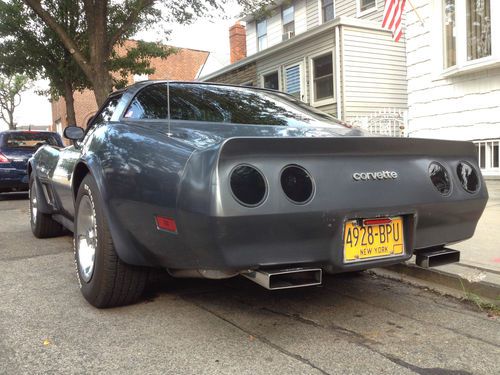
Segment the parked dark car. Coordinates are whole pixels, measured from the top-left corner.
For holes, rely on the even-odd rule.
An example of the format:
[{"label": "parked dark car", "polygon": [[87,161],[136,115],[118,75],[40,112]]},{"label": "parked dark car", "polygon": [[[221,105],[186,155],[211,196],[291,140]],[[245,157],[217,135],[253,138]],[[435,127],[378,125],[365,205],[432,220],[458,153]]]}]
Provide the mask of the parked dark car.
[{"label": "parked dark car", "polygon": [[28,177],[27,170],[28,160],[38,148],[44,145],[50,145],[56,147],[63,147],[63,143],[59,134],[51,132],[27,131],[2,131],[0,134],[0,193],[15,191],[28,191]]},{"label": "parked dark car", "polygon": [[333,273],[355,271],[403,262],[416,253],[418,263],[424,266],[456,261],[459,253],[444,246],[470,238],[489,198],[472,143],[423,139],[374,137],[350,127],[286,94],[271,90],[213,84],[157,81],[140,83],[112,94],[85,130],[75,127],[67,127],[64,135],[75,143],[64,149],[49,145],[41,147],[29,161],[31,224],[33,232],[39,238],[60,235],[64,227],[74,232],[74,249],[77,274],[83,295],[93,306],[106,307],[132,303],[141,296],[150,268],[165,268],[173,277],[202,277],[216,279],[243,275],[269,289],[276,289],[321,284],[322,272]]}]

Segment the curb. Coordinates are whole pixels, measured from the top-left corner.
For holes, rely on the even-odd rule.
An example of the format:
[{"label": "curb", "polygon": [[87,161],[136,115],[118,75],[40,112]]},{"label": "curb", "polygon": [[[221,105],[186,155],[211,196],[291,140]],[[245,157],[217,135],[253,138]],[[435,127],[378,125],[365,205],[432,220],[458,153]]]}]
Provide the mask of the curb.
[{"label": "curb", "polygon": [[417,266],[412,261],[407,262],[383,268],[371,269],[376,275],[408,282],[420,286],[424,286],[442,293],[448,294],[462,299],[477,296],[483,301],[494,305],[500,307],[500,273],[493,271],[478,268],[459,263],[432,268],[422,268]]}]

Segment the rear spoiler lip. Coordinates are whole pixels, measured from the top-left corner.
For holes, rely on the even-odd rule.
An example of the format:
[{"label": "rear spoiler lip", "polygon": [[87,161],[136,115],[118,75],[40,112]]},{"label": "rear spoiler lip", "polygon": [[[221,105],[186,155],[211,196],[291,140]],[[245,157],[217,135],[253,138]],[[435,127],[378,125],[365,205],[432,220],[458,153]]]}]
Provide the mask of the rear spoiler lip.
[{"label": "rear spoiler lip", "polygon": [[298,154],[322,155],[329,154],[348,156],[385,156],[383,155],[450,157],[477,161],[474,143],[467,141],[457,141],[420,138],[372,137],[233,137],[225,140],[220,146],[219,159],[223,159],[233,156],[239,156],[249,154]]}]

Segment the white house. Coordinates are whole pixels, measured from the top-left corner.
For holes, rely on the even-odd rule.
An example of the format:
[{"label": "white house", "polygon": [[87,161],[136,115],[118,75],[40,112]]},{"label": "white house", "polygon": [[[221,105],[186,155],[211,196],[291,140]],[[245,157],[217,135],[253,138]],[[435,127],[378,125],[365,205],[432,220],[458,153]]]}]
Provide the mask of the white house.
[{"label": "white house", "polygon": [[384,0],[277,0],[274,8],[263,17],[248,15],[241,20],[247,25],[235,25],[230,30],[232,64],[206,76],[201,80],[250,85],[276,89],[287,92],[316,107],[346,121],[352,121],[388,107],[406,111],[407,103],[405,45],[404,40],[396,44],[392,39],[391,33],[381,28]]},{"label": "white house", "polygon": [[416,12],[408,5],[406,11],[406,27],[409,123],[409,136],[465,140],[473,140],[476,144],[480,165],[485,175],[500,175],[499,160],[500,122],[500,0],[411,0],[423,20],[423,24],[418,20]]}]

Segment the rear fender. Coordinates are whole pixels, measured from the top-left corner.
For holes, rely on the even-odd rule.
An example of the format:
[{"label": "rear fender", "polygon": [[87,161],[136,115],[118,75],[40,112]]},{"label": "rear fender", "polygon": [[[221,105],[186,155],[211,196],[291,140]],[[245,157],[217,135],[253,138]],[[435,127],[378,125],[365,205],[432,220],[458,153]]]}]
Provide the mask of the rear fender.
[{"label": "rear fender", "polygon": [[[98,158],[95,154],[86,154],[84,158],[75,167],[75,171],[79,169],[83,164],[87,169],[89,174],[91,174],[97,184],[103,213],[105,217],[113,242],[115,250],[119,258],[125,263],[139,265],[147,265],[150,263],[136,249],[134,245],[134,241],[131,235],[120,226],[115,215],[110,208],[110,197],[106,182],[106,178],[103,167],[101,165]],[[72,187],[75,194],[75,205],[79,186],[78,181],[72,181]],[[82,176],[81,181],[86,177]]]},{"label": "rear fender", "polygon": [[45,195],[43,192],[43,187],[41,182],[36,173],[36,169],[32,167],[32,170],[30,174],[30,180],[32,175],[33,177],[33,184],[35,184],[36,188],[37,207],[40,212],[46,214],[53,214],[54,212],[54,208],[48,203]]}]

